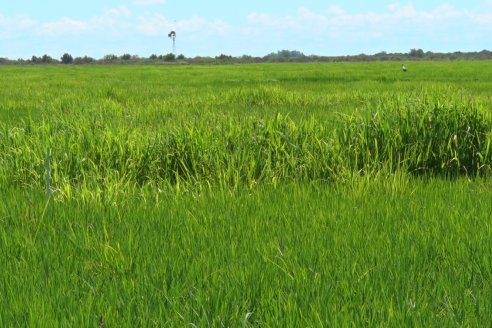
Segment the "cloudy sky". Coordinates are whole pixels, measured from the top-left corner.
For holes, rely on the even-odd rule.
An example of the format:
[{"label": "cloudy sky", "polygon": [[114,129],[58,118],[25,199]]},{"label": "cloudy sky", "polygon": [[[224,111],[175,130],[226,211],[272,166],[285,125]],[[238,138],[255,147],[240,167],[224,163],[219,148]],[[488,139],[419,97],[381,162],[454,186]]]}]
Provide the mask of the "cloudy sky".
[{"label": "cloudy sky", "polygon": [[176,52],[188,57],[201,56],[216,56],[222,53],[235,56],[248,55],[261,56],[284,49],[301,51],[306,54],[328,55],[371,54],[382,51],[393,52],[407,52],[414,47],[437,52],[492,50],[492,0],[443,1],[437,0],[392,1],[376,0],[339,0],[333,1],[311,0],[199,0],[105,0],[64,1],[50,0],[4,0],[0,7],[0,56],[14,59],[46,54],[56,58],[67,52],[75,56],[89,56],[100,58],[107,54],[119,55],[128,53],[146,57],[152,54],[165,54],[172,51],[172,42],[167,36],[172,29],[176,31]]}]

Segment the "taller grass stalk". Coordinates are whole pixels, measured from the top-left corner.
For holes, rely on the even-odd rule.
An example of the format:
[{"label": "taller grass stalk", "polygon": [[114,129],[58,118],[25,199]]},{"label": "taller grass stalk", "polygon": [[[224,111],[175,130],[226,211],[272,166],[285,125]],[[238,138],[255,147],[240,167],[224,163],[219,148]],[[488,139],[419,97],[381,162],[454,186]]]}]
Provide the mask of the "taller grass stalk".
[{"label": "taller grass stalk", "polygon": [[49,196],[51,196],[52,187],[51,182],[51,163],[50,165],[51,157],[51,153],[49,147],[46,152],[45,167],[45,174],[46,190],[46,194]]}]

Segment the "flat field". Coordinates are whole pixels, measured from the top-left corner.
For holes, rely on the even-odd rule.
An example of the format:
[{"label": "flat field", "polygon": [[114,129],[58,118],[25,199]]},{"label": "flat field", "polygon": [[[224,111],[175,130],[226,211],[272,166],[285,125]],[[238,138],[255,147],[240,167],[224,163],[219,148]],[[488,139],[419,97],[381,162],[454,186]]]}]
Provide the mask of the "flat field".
[{"label": "flat field", "polygon": [[303,327],[360,326],[487,326],[492,316],[492,66],[492,61],[468,62],[407,62],[408,72],[402,73],[399,63],[264,64],[219,66],[42,66],[0,67],[0,291],[0,326],[122,326]]}]

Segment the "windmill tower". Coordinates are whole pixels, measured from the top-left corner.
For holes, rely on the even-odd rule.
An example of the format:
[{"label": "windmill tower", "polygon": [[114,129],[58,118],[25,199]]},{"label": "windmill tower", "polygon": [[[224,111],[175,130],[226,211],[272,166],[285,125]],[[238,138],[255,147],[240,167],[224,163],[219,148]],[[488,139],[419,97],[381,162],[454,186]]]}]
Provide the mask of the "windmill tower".
[{"label": "windmill tower", "polygon": [[176,40],[176,33],[173,29],[173,31],[169,32],[168,37],[172,39],[173,46],[172,51],[173,54],[176,55],[175,38]]}]

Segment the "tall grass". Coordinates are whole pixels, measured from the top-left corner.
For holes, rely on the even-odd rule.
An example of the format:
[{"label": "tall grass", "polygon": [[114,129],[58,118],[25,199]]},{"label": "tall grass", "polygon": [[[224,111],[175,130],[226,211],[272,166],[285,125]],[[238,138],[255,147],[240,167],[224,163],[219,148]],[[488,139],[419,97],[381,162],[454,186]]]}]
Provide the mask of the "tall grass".
[{"label": "tall grass", "polygon": [[379,169],[388,165],[391,171],[406,170],[414,175],[443,176],[451,177],[459,175],[475,176],[489,174],[491,167],[491,142],[492,122],[490,116],[480,105],[470,100],[463,101],[462,97],[452,96],[444,99],[426,94],[407,101],[398,96],[391,100],[382,101],[378,107],[362,116],[347,116],[350,124],[346,124],[341,139],[346,148],[351,162],[355,162],[360,171]]},{"label": "tall grass", "polygon": [[[138,185],[173,186],[179,184],[231,187],[247,186],[284,181],[340,181],[351,175],[383,172],[388,175],[400,171],[415,175],[453,177],[464,175],[471,177],[488,175],[492,165],[491,140],[492,122],[488,114],[478,103],[451,98],[444,102],[438,97],[425,94],[407,101],[401,98],[383,99],[380,105],[371,112],[361,114],[341,115],[337,125],[314,119],[296,121],[282,114],[266,119],[259,119],[253,116],[234,119],[226,117],[212,122],[192,122],[150,132],[131,128],[94,113],[74,114],[47,119],[37,122],[31,119],[16,127],[1,125],[0,132],[4,137],[0,147],[4,183],[38,187],[44,183],[46,147],[51,151],[52,184],[55,191],[68,193],[83,186],[93,190],[110,188],[115,183],[119,188]],[[116,113],[116,121],[123,119]]]}]

